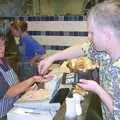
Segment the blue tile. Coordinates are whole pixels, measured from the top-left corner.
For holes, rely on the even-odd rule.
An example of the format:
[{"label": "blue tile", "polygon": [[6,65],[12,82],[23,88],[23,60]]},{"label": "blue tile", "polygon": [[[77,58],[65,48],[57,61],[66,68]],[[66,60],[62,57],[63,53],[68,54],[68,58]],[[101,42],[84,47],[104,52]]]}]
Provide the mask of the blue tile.
[{"label": "blue tile", "polygon": [[59,21],[59,17],[58,16],[54,16],[54,21]]},{"label": "blue tile", "polygon": [[74,36],[79,36],[79,33],[78,32],[74,32]]},{"label": "blue tile", "polygon": [[64,36],[64,31],[60,31],[60,36]]},{"label": "blue tile", "polygon": [[42,16],[39,16],[39,21],[42,21]]},{"label": "blue tile", "polygon": [[44,35],[49,36],[87,36],[88,34],[88,32],[84,32],[72,31],[29,31],[29,34],[32,35],[42,35],[46,36]]},{"label": "blue tile", "polygon": [[41,35],[41,31],[37,31],[37,35]]},{"label": "blue tile", "polygon": [[49,19],[49,21],[54,21],[54,16],[50,16]]},{"label": "blue tile", "polygon": [[51,46],[46,46],[46,49],[51,49]]},{"label": "blue tile", "polygon": [[28,34],[33,35],[32,32],[33,31],[28,31]]},{"label": "blue tile", "polygon": [[68,16],[64,16],[64,21],[68,21]]},{"label": "blue tile", "polygon": [[31,16],[31,21],[34,21],[35,19],[35,17],[33,16]]},{"label": "blue tile", "polygon": [[25,21],[28,21],[28,16],[24,16],[22,19]]},{"label": "blue tile", "polygon": [[50,32],[49,34],[49,31],[46,31],[46,35],[49,36]]},{"label": "blue tile", "polygon": [[64,36],[69,36],[69,32],[64,32]]},{"label": "blue tile", "polygon": [[87,20],[87,16],[18,16],[16,17],[4,17],[4,19],[7,19],[12,20],[18,18],[23,20],[24,18],[24,20],[33,21],[81,21],[85,20],[86,21]]},{"label": "blue tile", "polygon": [[40,21],[39,16],[36,16],[32,19],[35,21]]},{"label": "blue tile", "polygon": [[35,19],[35,17],[31,16],[30,19],[32,21],[36,20]]},{"label": "blue tile", "polygon": [[88,36],[88,32],[79,32],[79,36]]},{"label": "blue tile", "polygon": [[46,32],[45,31],[41,31],[41,35],[46,35]]},{"label": "blue tile", "polygon": [[83,21],[83,16],[79,16],[79,21]]},{"label": "blue tile", "polygon": [[75,16],[67,16],[69,17],[69,21],[76,21]]},{"label": "blue tile", "polygon": [[44,16],[45,21],[49,21],[49,16]]},{"label": "blue tile", "polygon": [[28,21],[32,21],[30,16],[29,18],[28,16]]},{"label": "blue tile", "polygon": [[87,21],[87,16],[83,16],[83,21]]},{"label": "blue tile", "polygon": [[79,16],[75,16],[75,21],[79,21]]},{"label": "blue tile", "polygon": [[69,32],[69,36],[74,36],[74,32]]},{"label": "blue tile", "polygon": [[58,20],[60,21],[64,21],[64,16],[58,16]]},{"label": "blue tile", "polygon": [[52,31],[52,35],[55,36],[59,36],[59,31]]},{"label": "blue tile", "polygon": [[70,46],[65,46],[53,45],[44,45],[42,46],[46,49],[57,50],[62,50],[68,48]]}]

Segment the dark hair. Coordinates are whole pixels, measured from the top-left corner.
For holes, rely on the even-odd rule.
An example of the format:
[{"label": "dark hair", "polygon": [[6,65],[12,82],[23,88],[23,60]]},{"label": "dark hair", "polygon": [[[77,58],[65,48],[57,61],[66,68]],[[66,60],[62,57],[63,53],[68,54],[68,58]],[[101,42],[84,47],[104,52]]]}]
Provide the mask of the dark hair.
[{"label": "dark hair", "polygon": [[17,30],[21,29],[22,32],[28,31],[27,30],[28,27],[27,22],[18,20],[14,20],[11,24],[12,27]]},{"label": "dark hair", "polygon": [[0,32],[0,38],[3,38],[1,39],[0,40],[5,40],[6,42],[6,33],[1,31]]}]

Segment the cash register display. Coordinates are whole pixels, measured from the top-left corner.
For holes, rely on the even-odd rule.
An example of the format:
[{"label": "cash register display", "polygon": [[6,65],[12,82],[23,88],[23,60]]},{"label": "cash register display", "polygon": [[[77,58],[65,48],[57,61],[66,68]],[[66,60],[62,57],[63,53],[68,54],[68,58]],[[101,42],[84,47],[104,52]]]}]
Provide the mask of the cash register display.
[{"label": "cash register display", "polygon": [[69,73],[71,74],[66,74],[66,84],[74,83],[75,81],[75,73]]}]

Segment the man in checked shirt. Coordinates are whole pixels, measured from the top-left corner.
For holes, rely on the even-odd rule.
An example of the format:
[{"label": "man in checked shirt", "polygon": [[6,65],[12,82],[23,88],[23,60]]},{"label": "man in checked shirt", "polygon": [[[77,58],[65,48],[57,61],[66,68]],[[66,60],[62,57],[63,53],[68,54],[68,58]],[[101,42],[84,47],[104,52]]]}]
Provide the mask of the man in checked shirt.
[{"label": "man in checked shirt", "polygon": [[71,47],[61,52],[55,54],[47,58],[40,62],[39,66],[39,72],[40,74],[44,74],[47,70],[47,69],[54,61],[66,59],[70,59],[84,55],[87,56],[94,61],[100,64],[99,74],[100,84],[100,85],[96,82],[92,80],[80,80],[80,82],[78,85],[86,90],[93,92],[99,96],[101,100],[103,116],[104,120],[120,120],[120,0],[107,0],[109,1],[102,2],[93,7],[89,12],[88,17],[88,37],[90,41],[88,44],[85,44],[77,46]]}]

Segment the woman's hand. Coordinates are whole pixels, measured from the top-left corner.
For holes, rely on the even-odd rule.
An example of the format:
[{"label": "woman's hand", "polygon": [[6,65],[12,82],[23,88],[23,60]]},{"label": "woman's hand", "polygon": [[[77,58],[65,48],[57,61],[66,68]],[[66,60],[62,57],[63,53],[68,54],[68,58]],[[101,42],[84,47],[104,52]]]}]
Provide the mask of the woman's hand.
[{"label": "woman's hand", "polygon": [[88,80],[80,79],[80,83],[78,83],[79,86],[84,89],[88,91],[94,92],[94,93],[98,94],[98,92],[97,92],[100,87],[100,86],[97,82],[92,80]]},{"label": "woman's hand", "polygon": [[42,76],[35,76],[33,77],[34,81],[34,82],[41,83],[48,82],[53,79],[54,76],[50,74]]}]

